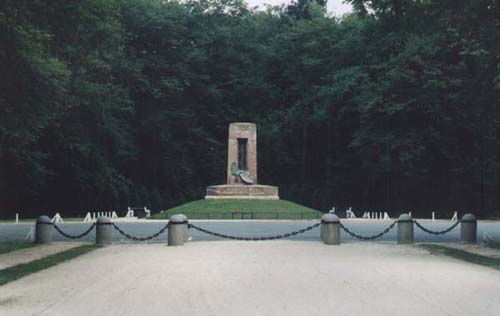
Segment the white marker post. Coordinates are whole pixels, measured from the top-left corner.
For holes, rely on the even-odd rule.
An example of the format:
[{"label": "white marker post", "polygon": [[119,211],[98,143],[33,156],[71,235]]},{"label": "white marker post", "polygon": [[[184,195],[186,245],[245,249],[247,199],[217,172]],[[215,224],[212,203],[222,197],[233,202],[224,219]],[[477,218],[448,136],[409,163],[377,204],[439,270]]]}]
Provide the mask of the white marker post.
[{"label": "white marker post", "polygon": [[88,211],[83,221],[85,223],[92,221],[91,213],[89,212]]}]

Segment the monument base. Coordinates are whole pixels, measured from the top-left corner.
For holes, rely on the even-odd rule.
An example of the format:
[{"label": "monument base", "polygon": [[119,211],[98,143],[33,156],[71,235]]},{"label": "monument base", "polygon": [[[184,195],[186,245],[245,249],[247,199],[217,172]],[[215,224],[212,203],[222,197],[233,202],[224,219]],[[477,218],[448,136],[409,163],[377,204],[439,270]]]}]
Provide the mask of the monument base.
[{"label": "monument base", "polygon": [[234,185],[222,185],[208,186],[206,190],[206,194],[205,199],[250,199],[273,200],[279,200],[278,187],[265,185],[241,185],[236,184]]}]

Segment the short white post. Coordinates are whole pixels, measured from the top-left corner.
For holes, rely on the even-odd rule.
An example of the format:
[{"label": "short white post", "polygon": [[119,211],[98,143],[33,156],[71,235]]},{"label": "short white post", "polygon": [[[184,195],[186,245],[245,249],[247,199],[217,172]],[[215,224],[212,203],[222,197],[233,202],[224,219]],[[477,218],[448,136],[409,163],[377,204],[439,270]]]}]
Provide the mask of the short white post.
[{"label": "short white post", "polygon": [[435,213],[433,210],[432,215],[432,221],[435,221]]},{"label": "short white post", "polygon": [[91,220],[91,216],[90,212],[87,212],[87,213],[83,221],[84,223],[92,221]]},{"label": "short white post", "polygon": [[30,227],[30,229],[25,237],[25,241],[29,241],[32,242],[34,241],[34,237],[35,233],[33,232],[35,232],[33,227]]},{"label": "short white post", "polygon": [[56,213],[52,219],[51,222],[54,223],[62,223],[64,222],[62,218],[59,213]]},{"label": "short white post", "polygon": [[19,215],[17,212],[15,215],[15,222],[18,223],[19,221]]}]

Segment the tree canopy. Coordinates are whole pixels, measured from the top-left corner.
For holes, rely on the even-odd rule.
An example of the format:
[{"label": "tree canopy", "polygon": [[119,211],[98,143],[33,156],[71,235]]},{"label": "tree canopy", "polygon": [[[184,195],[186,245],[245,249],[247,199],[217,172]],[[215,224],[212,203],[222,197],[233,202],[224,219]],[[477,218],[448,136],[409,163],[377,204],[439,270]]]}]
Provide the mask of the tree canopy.
[{"label": "tree canopy", "polygon": [[496,0],[349,0],[355,11],[341,18],[326,14],[324,0],[299,0],[289,5],[260,11],[248,8],[242,0],[49,0],[5,0],[0,3],[0,213],[6,217],[18,211],[35,215],[55,209],[72,215],[98,209],[114,209],[146,205],[158,210],[203,197],[206,185],[225,183],[228,123],[240,121],[254,122],[258,125],[259,153],[259,182],[280,186],[280,197],[325,210],[332,206],[419,212],[471,211],[489,217],[500,207],[500,6]]}]

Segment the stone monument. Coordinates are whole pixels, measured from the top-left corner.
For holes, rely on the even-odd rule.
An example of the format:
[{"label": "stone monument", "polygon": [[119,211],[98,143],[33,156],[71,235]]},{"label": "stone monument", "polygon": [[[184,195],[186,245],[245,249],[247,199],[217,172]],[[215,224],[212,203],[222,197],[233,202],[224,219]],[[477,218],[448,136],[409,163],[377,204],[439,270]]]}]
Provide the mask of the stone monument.
[{"label": "stone monument", "polygon": [[257,184],[257,144],[256,125],[252,123],[233,123],[229,126],[228,149],[227,174],[227,184],[210,186],[206,190],[206,199],[268,199],[279,200],[278,187]]}]

